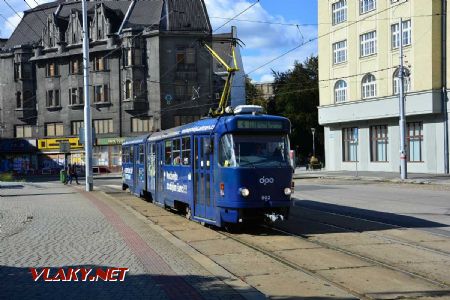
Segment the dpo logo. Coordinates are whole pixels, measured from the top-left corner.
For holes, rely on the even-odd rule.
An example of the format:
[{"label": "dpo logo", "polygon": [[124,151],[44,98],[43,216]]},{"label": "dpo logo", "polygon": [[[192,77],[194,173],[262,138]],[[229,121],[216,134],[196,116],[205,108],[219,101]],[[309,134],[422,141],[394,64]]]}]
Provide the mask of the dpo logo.
[{"label": "dpo logo", "polygon": [[274,178],[265,178],[265,176],[263,176],[263,177],[259,179],[259,183],[265,185],[269,184],[273,184],[274,182]]}]

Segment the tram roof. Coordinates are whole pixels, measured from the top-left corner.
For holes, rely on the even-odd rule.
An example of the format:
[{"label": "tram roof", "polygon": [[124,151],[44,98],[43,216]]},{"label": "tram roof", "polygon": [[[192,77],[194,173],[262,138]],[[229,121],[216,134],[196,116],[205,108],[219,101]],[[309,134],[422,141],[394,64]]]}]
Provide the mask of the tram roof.
[{"label": "tram roof", "polygon": [[147,139],[151,134],[150,133],[148,134],[135,137],[131,137],[126,139],[123,144],[124,146],[129,145],[137,144],[141,143],[145,143],[145,142]]},{"label": "tram roof", "polygon": [[152,141],[159,140],[185,134],[197,133],[206,132],[216,131],[220,128],[231,119],[250,119],[261,119],[263,118],[269,120],[279,120],[290,122],[287,118],[279,116],[267,115],[261,115],[241,114],[239,115],[228,115],[220,117],[214,118],[205,118],[192,123],[169,129],[151,134],[152,135],[147,136],[147,141]]}]

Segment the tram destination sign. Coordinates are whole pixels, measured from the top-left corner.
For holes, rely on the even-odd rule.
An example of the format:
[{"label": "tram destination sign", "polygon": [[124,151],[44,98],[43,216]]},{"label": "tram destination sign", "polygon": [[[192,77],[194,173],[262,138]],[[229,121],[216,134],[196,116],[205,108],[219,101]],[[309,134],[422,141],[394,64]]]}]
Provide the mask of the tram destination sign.
[{"label": "tram destination sign", "polygon": [[240,129],[271,129],[282,130],[283,128],[283,123],[279,121],[275,121],[255,120],[238,120],[237,123],[237,128]]}]

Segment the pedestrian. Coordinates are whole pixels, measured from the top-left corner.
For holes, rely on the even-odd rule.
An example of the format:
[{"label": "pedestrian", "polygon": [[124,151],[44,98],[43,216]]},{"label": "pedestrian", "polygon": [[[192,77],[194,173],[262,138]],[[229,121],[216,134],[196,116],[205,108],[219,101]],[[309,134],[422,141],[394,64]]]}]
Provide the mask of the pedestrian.
[{"label": "pedestrian", "polygon": [[78,165],[75,164],[71,165],[70,170],[70,184],[72,184],[72,180],[75,178],[77,185],[79,185],[77,173],[77,166]]},{"label": "pedestrian", "polygon": [[64,183],[64,184],[68,184],[70,181],[70,185],[72,181],[71,172],[71,164],[68,164],[65,170],[66,172],[66,179]]}]

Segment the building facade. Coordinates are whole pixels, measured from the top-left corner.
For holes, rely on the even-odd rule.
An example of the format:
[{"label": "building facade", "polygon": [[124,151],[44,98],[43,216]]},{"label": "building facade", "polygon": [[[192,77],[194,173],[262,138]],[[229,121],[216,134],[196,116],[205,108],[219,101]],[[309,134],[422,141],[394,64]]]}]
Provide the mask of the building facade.
[{"label": "building facade", "polygon": [[[93,129],[95,133],[94,165],[118,169],[121,164],[121,144],[125,138],[180,125],[183,120],[197,119],[206,114],[214,101],[212,82],[212,59],[200,41],[212,42],[211,26],[203,0],[188,1],[166,0],[149,1],[88,1],[88,11],[90,54],[90,93]],[[84,93],[83,89],[82,18],[81,1],[58,1],[38,6],[25,12],[22,20],[9,39],[1,42],[0,63],[0,133],[2,139],[19,139],[28,141],[38,149],[37,157],[18,157],[13,153],[2,153],[2,159],[8,160],[10,165],[20,165],[17,160],[33,161],[28,169],[51,173],[65,159],[59,145],[62,140],[71,144],[70,161],[83,164],[84,158],[83,146],[79,139],[83,126]]]},{"label": "building facade", "polygon": [[[400,59],[399,46],[402,37],[404,46],[404,79],[406,111],[406,136],[408,172],[433,173],[445,173],[445,127],[449,125],[445,120],[449,110],[444,110],[443,86],[447,85],[444,79],[443,70],[449,69],[449,65],[443,65],[442,36],[443,13],[441,0],[424,1],[418,0],[328,0],[319,2],[319,81],[320,94],[319,123],[325,127],[325,136],[326,170],[356,170],[398,172],[400,163],[399,94],[400,85],[399,70]],[[400,17],[403,21],[403,31],[400,35]]]}]

